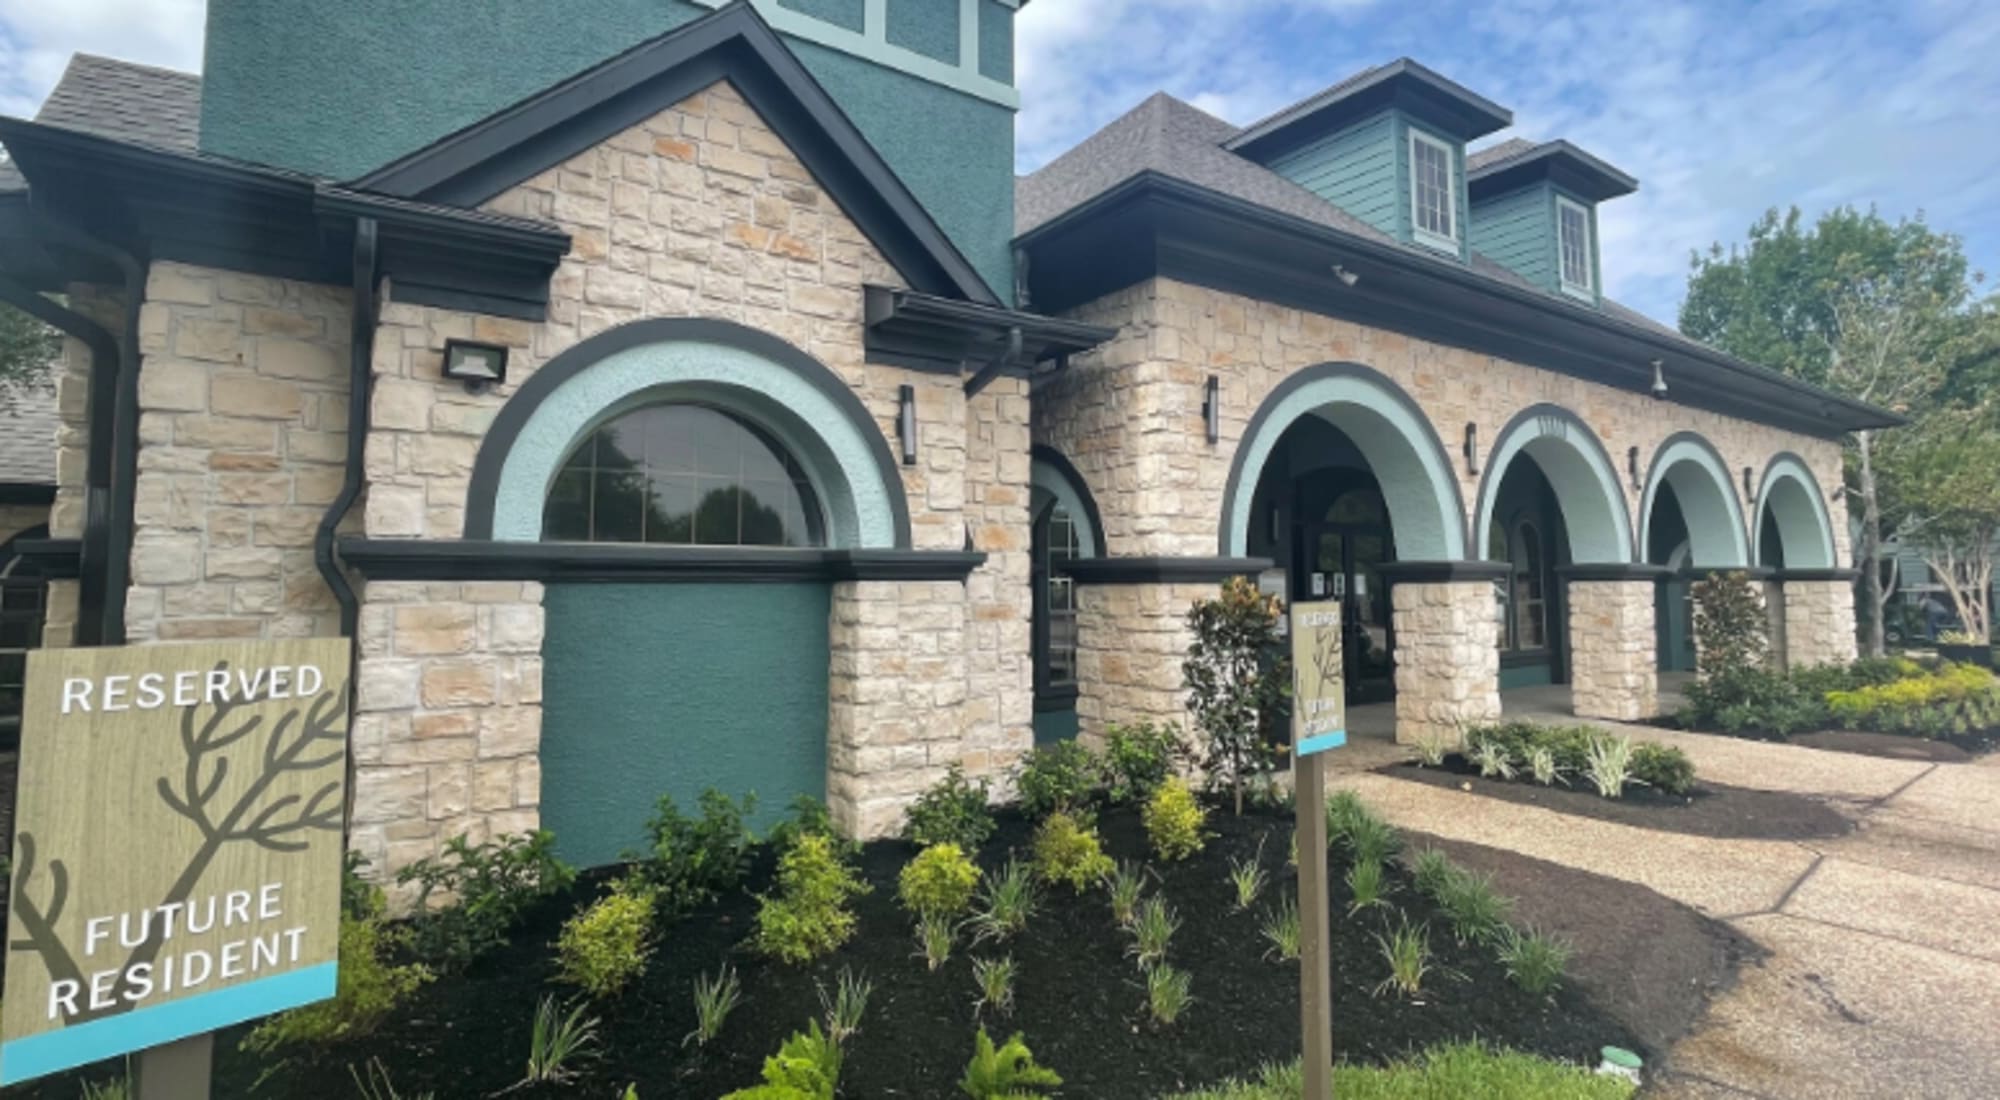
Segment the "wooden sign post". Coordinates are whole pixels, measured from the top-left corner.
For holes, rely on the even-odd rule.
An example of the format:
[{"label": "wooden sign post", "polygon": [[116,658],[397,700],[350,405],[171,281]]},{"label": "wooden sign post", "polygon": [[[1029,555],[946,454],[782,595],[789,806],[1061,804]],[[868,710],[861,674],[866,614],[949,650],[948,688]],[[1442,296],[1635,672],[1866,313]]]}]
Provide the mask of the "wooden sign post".
[{"label": "wooden sign post", "polygon": [[1304,1100],[1330,1100],[1332,1068],[1330,950],[1329,847],[1326,816],[1325,752],[1345,744],[1341,600],[1296,603],[1291,610],[1291,640],[1294,683],[1292,749],[1298,852],[1301,935],[1301,1012]]},{"label": "wooden sign post", "polygon": [[143,1049],[139,1086],[144,1099],[206,1096],[208,1032],[333,996],[336,980],[348,718],[348,642],[338,638],[46,650],[28,654],[4,997],[0,1012],[0,1085],[8,1085]]}]

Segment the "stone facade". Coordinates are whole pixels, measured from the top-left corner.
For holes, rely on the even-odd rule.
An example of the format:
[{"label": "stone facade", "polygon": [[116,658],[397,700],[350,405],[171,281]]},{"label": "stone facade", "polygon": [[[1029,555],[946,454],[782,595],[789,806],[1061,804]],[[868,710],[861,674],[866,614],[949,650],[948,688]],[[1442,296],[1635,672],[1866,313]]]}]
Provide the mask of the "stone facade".
[{"label": "stone facade", "polygon": [[1500,619],[1490,580],[1397,584],[1392,588],[1393,624],[1396,640],[1396,735],[1398,742],[1409,744],[1436,739],[1455,746],[1467,727],[1496,721],[1500,716],[1498,651],[1494,642]]},{"label": "stone facade", "polygon": [[127,632],[132,641],[337,635],[337,607],[314,562],[314,533],[345,478],[350,293],[326,286],[202,269],[164,261],[151,264],[140,319],[139,443],[131,585],[127,600]]},{"label": "stone facade", "polygon": [[[880,836],[898,827],[904,806],[962,756],[967,708],[967,603],[963,586],[955,582],[874,582],[843,582],[834,587],[831,615],[831,642],[828,802],[836,822],[858,836]],[[994,760],[967,759],[968,770],[988,772]]]},{"label": "stone facade", "polygon": [[1656,584],[1651,580],[1577,581],[1568,584],[1572,706],[1577,716],[1632,721],[1652,717],[1658,711],[1656,638],[1654,619]]},{"label": "stone facade", "polygon": [[1794,580],[1782,583],[1784,656],[1787,667],[1793,669],[1851,661],[1856,655],[1856,614],[1853,588],[1847,580],[1807,581]]},{"label": "stone facade", "polygon": [[1143,583],[1079,586],[1077,616],[1077,709],[1081,732],[1086,739],[1101,739],[1108,725],[1146,721],[1185,731],[1188,723],[1182,664],[1193,638],[1186,619],[1194,602],[1216,596],[1215,584]]}]

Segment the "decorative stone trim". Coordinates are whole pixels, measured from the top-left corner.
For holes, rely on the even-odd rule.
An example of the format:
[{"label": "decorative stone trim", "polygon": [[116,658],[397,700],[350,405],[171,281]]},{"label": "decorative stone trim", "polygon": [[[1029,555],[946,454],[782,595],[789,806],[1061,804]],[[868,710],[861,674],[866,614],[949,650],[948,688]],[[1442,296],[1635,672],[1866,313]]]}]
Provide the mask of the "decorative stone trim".
[{"label": "decorative stone trim", "polygon": [[[1843,664],[1856,659],[1858,648],[1855,617],[1855,602],[1851,579],[1837,576],[1826,579],[1809,579],[1782,574],[1778,597],[1782,603],[1783,645],[1786,667],[1793,670],[1827,664]],[[1834,570],[1823,572],[1844,573],[1849,571]]]},{"label": "decorative stone trim", "polygon": [[1569,587],[1569,634],[1571,642],[1571,689],[1573,710],[1578,717],[1633,721],[1651,716],[1657,709],[1657,671],[1654,624],[1655,578],[1587,580],[1571,575]]},{"label": "decorative stone trim", "polygon": [[1499,720],[1498,610],[1490,580],[1400,583],[1391,588],[1396,647],[1396,736],[1399,743],[1412,744],[1435,738],[1458,745],[1467,727]]}]

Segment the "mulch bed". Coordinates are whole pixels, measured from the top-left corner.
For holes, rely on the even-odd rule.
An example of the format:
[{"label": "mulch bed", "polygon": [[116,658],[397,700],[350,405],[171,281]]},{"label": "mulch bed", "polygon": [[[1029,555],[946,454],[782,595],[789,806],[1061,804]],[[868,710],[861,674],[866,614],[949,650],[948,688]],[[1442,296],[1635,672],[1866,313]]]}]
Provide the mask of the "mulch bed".
[{"label": "mulch bed", "polygon": [[1508,780],[1480,777],[1476,766],[1454,752],[1438,768],[1403,762],[1378,769],[1381,774],[1443,788],[1462,789],[1470,794],[1638,827],[1705,837],[1797,840],[1843,836],[1855,827],[1852,821],[1829,804],[1803,795],[1704,783],[1687,795],[1673,795],[1644,786],[1628,785],[1619,800],[1603,798],[1580,777],[1569,777],[1570,786],[1543,786],[1527,778]]},{"label": "mulch bed", "polygon": [[1685,723],[1675,715],[1664,715],[1645,720],[1645,724],[1671,729],[1752,740],[1778,742],[1879,757],[1938,762],[1964,762],[2000,749],[2000,728],[1928,738],[1912,735],[1831,729],[1787,734],[1760,727],[1749,727],[1733,731]]},{"label": "mulch bed", "polygon": [[1406,833],[1407,845],[1439,847],[1457,863],[1495,876],[1498,891],[1515,898],[1514,921],[1562,936],[1573,946],[1570,976],[1599,1006],[1636,1033],[1644,1049],[1656,1055],[1694,1028],[1713,998],[1733,986],[1743,965],[1761,963],[1769,952],[1727,925],[1645,888],[1497,848]]},{"label": "mulch bed", "polygon": [[[858,902],[860,934],[838,953],[811,968],[786,968],[744,950],[756,905],[747,889],[667,928],[644,978],[619,1000],[599,1006],[604,1053],[577,1082],[514,1096],[612,1096],[633,1081],[642,1097],[714,1097],[754,1082],[763,1058],[820,1011],[815,987],[849,966],[875,983],[862,1031],[848,1043],[841,1093],[854,1098],[954,1096],[975,1029],[971,957],[1007,951],[1020,966],[1014,1015],[986,1022],[994,1033],[1022,1032],[1039,1060],[1065,1075],[1065,1097],[1144,1098],[1246,1072],[1297,1055],[1297,964],[1267,961],[1259,930],[1267,904],[1294,886],[1285,862],[1290,815],[1214,813],[1207,848],[1187,863],[1160,866],[1157,886],[1183,918],[1168,960],[1193,974],[1194,1003],[1177,1026],[1159,1030],[1145,1018],[1143,987],[1100,889],[1076,897],[1057,887],[1024,933],[1002,949],[960,947],[942,971],[930,973],[915,952],[910,919],[895,903],[895,876],[914,849],[895,840],[870,844],[860,862],[873,892]],[[1688,1024],[1687,988],[1708,989],[1736,955],[1713,925],[1650,891],[1497,853],[1468,853],[1466,861],[1495,868],[1530,920],[1559,912],[1595,977],[1569,982],[1552,997],[1530,997],[1512,985],[1486,951],[1455,946],[1446,920],[1418,895],[1401,868],[1391,868],[1393,907],[1346,916],[1347,890],[1334,875],[1335,1048],[1348,1060],[1376,1063],[1446,1040],[1472,1038],[1571,1060],[1590,1059],[1607,1042],[1650,1051]],[[349,1100],[355,1094],[346,1066],[379,1056],[403,1095],[434,1089],[439,1097],[473,1097],[508,1087],[521,1074],[535,1002],[554,991],[552,939],[581,898],[567,896],[540,906],[510,944],[465,975],[428,985],[377,1034],[310,1065],[284,1068],[250,1091],[265,1066],[234,1048],[240,1031],[218,1039],[216,1095]],[[1400,915],[1429,926],[1435,969],[1419,1002],[1372,991],[1388,972],[1372,934]],[[744,1000],[708,1051],[681,1045],[693,1025],[692,981],[728,959],[741,973]],[[1249,913],[1233,913],[1228,860],[1259,853],[1275,884]],[[1137,813],[1122,808],[1102,815],[1107,852],[1122,859],[1147,855]],[[1028,824],[1009,813],[981,856],[988,869],[1029,844]],[[750,890],[765,889],[771,872],[767,856],[751,875]],[[73,1079],[29,1095],[75,1096]]]}]

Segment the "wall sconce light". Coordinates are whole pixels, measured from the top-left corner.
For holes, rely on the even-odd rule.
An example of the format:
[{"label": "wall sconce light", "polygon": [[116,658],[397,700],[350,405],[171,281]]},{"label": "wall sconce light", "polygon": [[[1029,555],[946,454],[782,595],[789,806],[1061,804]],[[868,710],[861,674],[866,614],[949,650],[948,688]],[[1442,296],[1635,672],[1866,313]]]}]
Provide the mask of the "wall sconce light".
[{"label": "wall sconce light", "polygon": [[501,345],[477,343],[458,339],[447,339],[443,355],[443,373],[446,378],[463,382],[468,392],[477,393],[505,381],[508,349]]},{"label": "wall sconce light", "polygon": [[1217,375],[1209,375],[1206,381],[1204,391],[1203,415],[1207,442],[1213,444],[1219,441],[1220,423],[1219,379]]},{"label": "wall sconce light", "polygon": [[1653,378],[1650,392],[1654,398],[1664,400],[1668,393],[1668,386],[1664,377],[1663,360],[1655,359],[1650,362],[1653,370]]},{"label": "wall sconce light", "polygon": [[1477,427],[1475,422],[1468,422],[1465,427],[1463,449],[1468,475],[1475,475],[1479,474],[1477,438]]},{"label": "wall sconce light", "polygon": [[915,465],[917,460],[917,433],[915,395],[914,386],[905,384],[898,387],[898,403],[897,432],[900,446],[903,465]]},{"label": "wall sconce light", "polygon": [[1746,502],[1754,503],[1756,494],[1753,485],[1753,467],[1745,465],[1742,471],[1743,492]]},{"label": "wall sconce light", "polygon": [[1639,458],[1639,449],[1636,445],[1628,448],[1628,473],[1633,491],[1639,491],[1643,489],[1643,484],[1640,471]]}]

